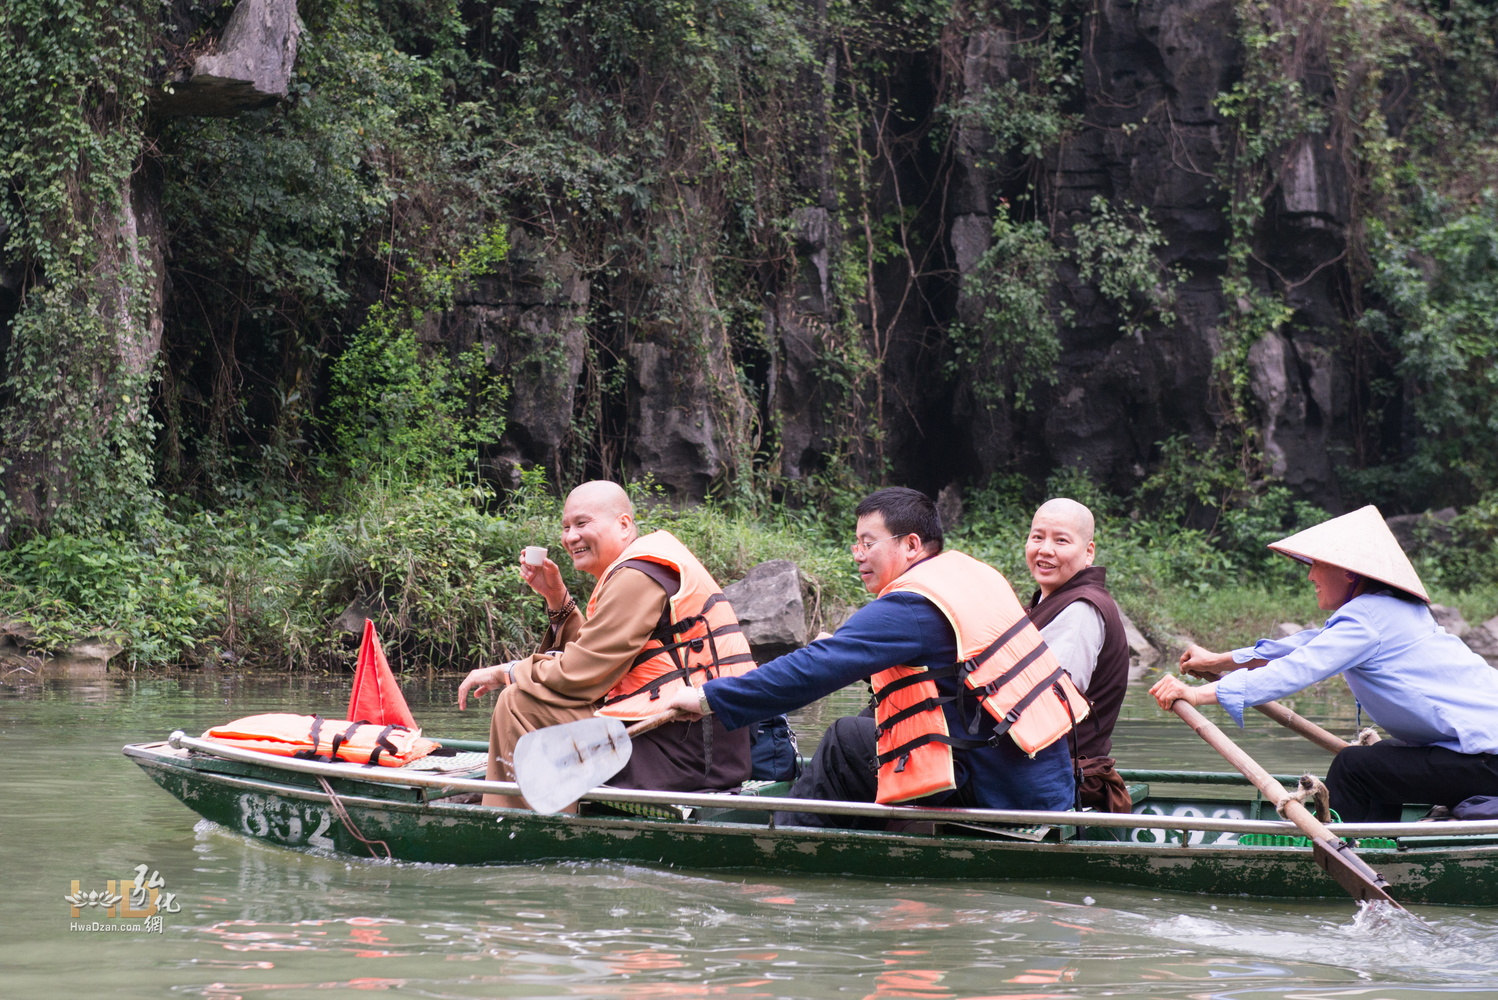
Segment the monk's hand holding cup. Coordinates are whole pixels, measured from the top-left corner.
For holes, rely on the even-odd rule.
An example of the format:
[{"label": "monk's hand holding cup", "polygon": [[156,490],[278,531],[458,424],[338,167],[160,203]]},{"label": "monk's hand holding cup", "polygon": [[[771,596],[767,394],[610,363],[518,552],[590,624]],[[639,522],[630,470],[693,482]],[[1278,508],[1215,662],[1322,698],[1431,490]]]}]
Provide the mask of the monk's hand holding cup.
[{"label": "monk's hand holding cup", "polygon": [[522,551],[519,563],[520,574],[527,585],[546,600],[548,609],[555,610],[565,605],[568,599],[568,592],[557,564],[548,557],[541,546],[528,546]]}]

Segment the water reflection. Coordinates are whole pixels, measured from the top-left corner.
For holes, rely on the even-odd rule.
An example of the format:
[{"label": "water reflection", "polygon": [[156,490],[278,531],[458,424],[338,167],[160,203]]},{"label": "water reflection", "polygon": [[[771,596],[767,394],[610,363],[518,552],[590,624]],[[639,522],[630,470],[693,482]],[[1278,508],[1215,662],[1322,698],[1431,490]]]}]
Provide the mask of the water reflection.
[{"label": "water reflection", "polygon": [[[121,744],[263,711],[340,711],[348,679],[181,675],[40,682],[0,688],[0,734],[10,765],[0,826],[0,862],[10,874],[0,962],[4,996],[233,997],[302,998],[383,992],[409,997],[921,997],[943,1000],[1118,996],[1252,1000],[1492,996],[1498,992],[1498,912],[1420,908],[1415,916],[1356,908],[1340,899],[1277,903],[1070,884],[928,882],[900,871],[883,881],[786,876],[712,876],[666,868],[587,864],[470,868],[385,862],[282,850],[200,821],[117,753]],[[63,898],[71,879],[98,886],[141,863],[160,870],[182,905],[157,934],[74,933]],[[1211,764],[1192,734],[1132,695],[1117,754],[1128,764]],[[432,678],[408,686],[414,712],[432,732],[480,738],[488,726],[483,712],[458,713],[450,701],[456,678]],[[1243,744],[1274,770],[1325,767],[1325,754],[1253,718]],[[858,707],[854,693],[798,717],[807,749],[829,719]],[[1350,727],[1353,713],[1332,691],[1298,706],[1301,713]]]}]

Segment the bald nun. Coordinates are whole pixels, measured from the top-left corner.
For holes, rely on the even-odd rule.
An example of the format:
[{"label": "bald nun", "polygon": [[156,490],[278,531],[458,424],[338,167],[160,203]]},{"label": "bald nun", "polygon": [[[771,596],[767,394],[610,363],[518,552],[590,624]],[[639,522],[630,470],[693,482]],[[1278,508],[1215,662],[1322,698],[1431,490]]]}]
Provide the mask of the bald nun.
[{"label": "bald nun", "polygon": [[[640,536],[631,500],[617,483],[591,480],[570,492],[563,507],[560,542],[576,569],[597,579],[586,617],[568,591],[557,564],[547,557],[538,566],[520,560],[520,573],[527,584],[544,599],[550,624],[543,650],[510,663],[475,669],[460,683],[458,705],[465,709],[468,696],[499,690],[491,721],[487,779],[513,781],[511,761],[515,744],[525,732],[592,716],[628,676],[636,676],[645,647],[670,621],[670,598],[682,600],[684,575],[697,591],[720,590],[693,555],[666,531]],[[714,715],[699,721],[669,723],[634,739],[630,763],[608,783],[617,787],[678,791],[720,791],[738,787],[750,774],[750,727],[730,733]],[[719,601],[713,615],[728,615],[719,631],[738,629],[727,602]],[[485,794],[485,804],[523,808],[523,800]]]},{"label": "bald nun", "polygon": [[1066,497],[1048,500],[1035,513],[1025,547],[1026,563],[1038,587],[1026,610],[1061,663],[1093,705],[1092,713],[1077,726],[1074,751],[1080,804],[1104,811],[1131,812],[1130,798],[1111,757],[1111,735],[1128,685],[1129,650],[1120,613],[1106,586],[1106,569],[1095,565],[1094,516],[1085,505]]}]

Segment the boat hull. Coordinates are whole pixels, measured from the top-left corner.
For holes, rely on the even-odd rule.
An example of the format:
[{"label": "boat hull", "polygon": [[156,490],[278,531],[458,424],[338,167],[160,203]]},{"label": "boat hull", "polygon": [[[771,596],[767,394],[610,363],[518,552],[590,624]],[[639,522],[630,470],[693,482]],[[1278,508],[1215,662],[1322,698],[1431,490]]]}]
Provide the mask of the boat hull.
[{"label": "boat hull", "polygon": [[[157,783],[203,817],[238,833],[287,847],[320,850],[443,864],[502,864],[564,861],[634,863],[726,872],[754,870],[886,878],[892,876],[978,881],[1052,881],[1061,879],[1175,891],[1282,898],[1340,896],[1342,891],[1314,864],[1309,847],[1245,847],[1230,836],[1182,835],[1145,825],[1169,820],[1141,814],[1139,830],[1120,831],[1121,838],[1032,842],[984,836],[957,836],[768,826],[768,813],[757,813],[762,822],[692,821],[628,816],[556,815],[429,800],[424,790],[384,786],[374,779],[333,781],[331,795],[313,780],[267,767],[212,762],[155,744],[127,747],[126,751]],[[1403,903],[1498,905],[1498,842],[1473,845],[1359,851],[1390,882],[1392,894]],[[1197,816],[1209,803],[1187,807]]]}]

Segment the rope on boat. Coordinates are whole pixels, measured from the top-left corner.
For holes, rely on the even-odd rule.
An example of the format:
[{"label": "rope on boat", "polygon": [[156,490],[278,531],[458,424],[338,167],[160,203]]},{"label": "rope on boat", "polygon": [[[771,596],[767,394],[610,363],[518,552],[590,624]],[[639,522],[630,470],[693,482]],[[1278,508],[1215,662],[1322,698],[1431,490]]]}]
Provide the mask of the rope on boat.
[{"label": "rope on boat", "polygon": [[1289,818],[1286,814],[1286,808],[1290,802],[1298,802],[1303,805],[1309,801],[1313,804],[1315,818],[1323,824],[1332,822],[1332,815],[1329,805],[1329,791],[1323,782],[1311,774],[1305,774],[1300,778],[1296,791],[1287,795],[1276,807],[1276,812],[1283,818]]},{"label": "rope on boat", "polygon": [[385,850],[385,859],[393,859],[393,854],[385,841],[366,838],[359,830],[339,797],[325,777],[317,776],[317,780],[327,795],[331,806],[346,830],[355,838],[365,844],[372,857],[378,859],[379,855],[373,850],[376,843]]}]

